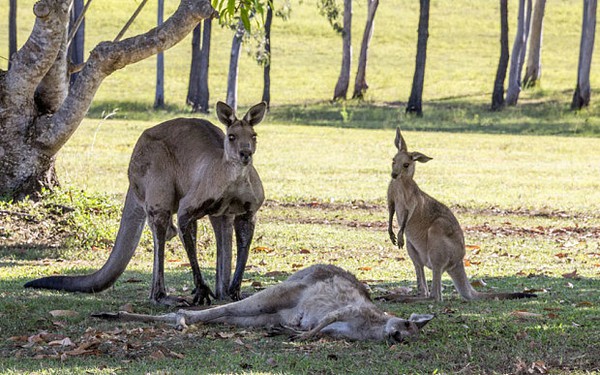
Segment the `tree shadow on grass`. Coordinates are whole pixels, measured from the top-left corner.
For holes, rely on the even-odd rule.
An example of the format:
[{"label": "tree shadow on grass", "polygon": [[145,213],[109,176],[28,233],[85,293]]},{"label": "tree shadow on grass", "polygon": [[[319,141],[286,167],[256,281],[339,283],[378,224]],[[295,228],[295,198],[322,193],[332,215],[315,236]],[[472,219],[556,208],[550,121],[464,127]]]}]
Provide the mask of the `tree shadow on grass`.
[{"label": "tree shadow on grass", "polygon": [[[534,93],[522,99],[516,107],[507,107],[500,111],[491,111],[489,104],[482,101],[482,96],[465,96],[446,98],[428,101],[424,105],[424,116],[420,118],[405,114],[405,102],[388,102],[380,103],[351,100],[343,102],[316,101],[300,104],[272,105],[266,121],[278,123],[300,125],[368,129],[393,129],[399,126],[404,130],[427,131],[438,131],[464,133],[588,136],[600,137],[600,106],[594,106],[577,112],[571,111],[569,105],[564,98],[571,94],[565,91],[550,94]],[[169,105],[163,110],[153,110],[151,105],[145,103],[122,101],[93,102],[87,117],[102,119],[109,113],[116,112],[112,117],[144,121],[162,121],[176,117],[203,117],[214,122],[214,115],[199,114],[191,113],[185,106]]]}]

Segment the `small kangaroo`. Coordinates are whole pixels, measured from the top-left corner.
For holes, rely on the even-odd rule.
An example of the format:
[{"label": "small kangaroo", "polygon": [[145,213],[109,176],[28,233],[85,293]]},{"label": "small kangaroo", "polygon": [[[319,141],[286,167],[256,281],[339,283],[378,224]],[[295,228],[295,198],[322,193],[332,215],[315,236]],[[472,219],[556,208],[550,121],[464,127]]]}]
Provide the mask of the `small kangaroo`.
[{"label": "small kangaroo", "polygon": [[[174,119],[145,130],[134,147],[128,170],[129,184],[119,229],[113,249],[107,261],[101,269],[89,275],[79,276],[50,276],[28,282],[24,287],[95,293],[110,287],[124,271],[137,248],[146,219],[153,234],[154,246],[153,274],[150,298],[153,302],[168,305],[188,305],[185,299],[167,295],[164,280],[165,243],[177,233],[172,220],[173,215],[177,214],[179,233],[191,265],[195,285],[193,303],[211,303],[210,297],[222,299],[228,295],[234,299],[239,299],[240,287],[255,226],[255,214],[264,201],[263,187],[258,174],[252,164],[252,157],[256,149],[256,134],[253,127],[263,120],[267,106],[263,102],[251,107],[241,120],[236,117],[233,109],[223,102],[218,102],[216,108],[218,119],[226,126],[227,134],[208,121],[200,119]],[[216,237],[217,251],[216,296],[201,276],[196,251],[197,220],[208,215]],[[237,239],[237,260],[235,272],[231,284],[232,241],[233,229]]]},{"label": "small kangaroo", "polygon": [[416,333],[435,316],[428,314],[412,314],[408,320],[395,317],[382,311],[374,305],[364,284],[358,281],[354,275],[336,266],[317,264],[296,272],[283,282],[268,288],[240,301],[203,310],[181,310],[177,312],[157,316],[124,312],[91,314],[95,317],[125,321],[160,322],[169,323],[180,329],[189,324],[202,323],[225,323],[242,327],[269,327],[277,333],[292,332],[297,339],[309,339],[321,334],[343,339],[386,341],[391,344],[402,341]]},{"label": "small kangaroo", "polygon": [[[470,284],[464,268],[463,259],[465,255],[465,246],[463,232],[458,221],[450,209],[421,190],[413,179],[415,171],[415,162],[427,163],[431,158],[419,152],[408,152],[407,147],[399,128],[396,129],[395,145],[398,151],[393,159],[392,172],[387,197],[389,217],[388,224],[388,231],[391,242],[400,248],[404,247],[404,236],[406,235],[407,250],[415,268],[417,279],[418,297],[406,297],[401,300],[408,301],[426,299],[442,300],[441,279],[443,273],[448,272],[459,294],[467,300],[478,299],[510,299],[536,297],[536,294],[518,293],[482,293],[475,290]],[[430,296],[424,272],[424,265],[432,270],[432,283]],[[397,238],[393,229],[394,214],[396,214],[399,228]]]}]

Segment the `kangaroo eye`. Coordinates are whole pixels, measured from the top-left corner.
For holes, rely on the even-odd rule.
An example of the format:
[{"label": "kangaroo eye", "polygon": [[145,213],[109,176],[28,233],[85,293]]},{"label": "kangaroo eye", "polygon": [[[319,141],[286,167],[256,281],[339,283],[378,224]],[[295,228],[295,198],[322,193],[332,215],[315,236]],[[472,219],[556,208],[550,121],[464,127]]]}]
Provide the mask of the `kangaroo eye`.
[{"label": "kangaroo eye", "polygon": [[407,168],[411,165],[408,163],[404,163],[403,166],[405,168]]},{"label": "kangaroo eye", "polygon": [[236,138],[237,137],[233,134],[232,134],[228,135],[229,142],[230,141],[234,141]]}]

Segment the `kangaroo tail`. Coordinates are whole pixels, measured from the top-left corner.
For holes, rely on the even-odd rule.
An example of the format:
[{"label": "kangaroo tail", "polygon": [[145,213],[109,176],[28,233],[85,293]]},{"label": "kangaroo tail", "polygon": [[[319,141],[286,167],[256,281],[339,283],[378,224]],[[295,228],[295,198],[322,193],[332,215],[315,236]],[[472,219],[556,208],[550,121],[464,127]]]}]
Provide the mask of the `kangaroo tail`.
[{"label": "kangaroo tail", "polygon": [[536,294],[528,293],[485,293],[476,291],[472,286],[469,281],[462,263],[451,269],[447,270],[450,275],[457,290],[462,297],[468,300],[485,299],[502,299],[500,300],[510,299],[533,298],[538,296]]},{"label": "kangaroo tail", "polygon": [[107,261],[100,270],[88,275],[74,276],[51,276],[33,280],[25,284],[24,287],[29,288],[35,288],[61,290],[73,292],[83,292],[88,293],[99,292],[108,288],[115,282],[124,271],[132,257],[139,242],[145,222],[145,213],[143,207],[138,203],[130,188],[126,197],[119,229],[113,249]]}]

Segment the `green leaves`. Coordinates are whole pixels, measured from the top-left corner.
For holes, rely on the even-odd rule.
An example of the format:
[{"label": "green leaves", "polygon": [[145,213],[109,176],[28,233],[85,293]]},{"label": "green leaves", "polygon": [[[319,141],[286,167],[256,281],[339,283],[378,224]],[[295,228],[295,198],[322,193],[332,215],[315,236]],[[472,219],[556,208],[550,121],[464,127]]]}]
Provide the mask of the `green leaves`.
[{"label": "green leaves", "polygon": [[219,23],[223,26],[234,28],[241,22],[246,32],[251,33],[259,32],[264,27],[267,6],[272,5],[272,0],[213,0],[212,5],[219,13]]}]

